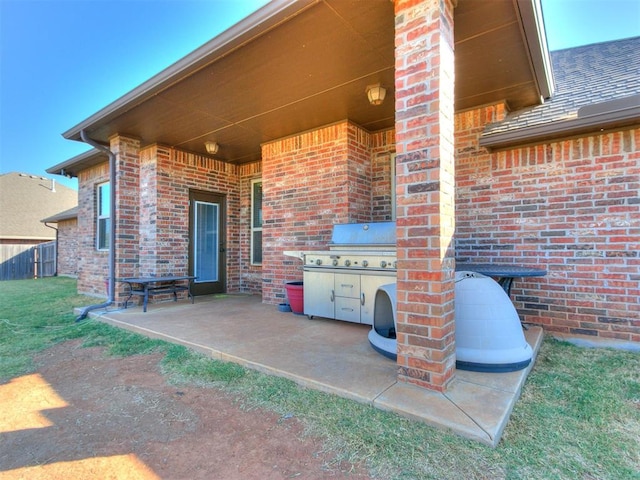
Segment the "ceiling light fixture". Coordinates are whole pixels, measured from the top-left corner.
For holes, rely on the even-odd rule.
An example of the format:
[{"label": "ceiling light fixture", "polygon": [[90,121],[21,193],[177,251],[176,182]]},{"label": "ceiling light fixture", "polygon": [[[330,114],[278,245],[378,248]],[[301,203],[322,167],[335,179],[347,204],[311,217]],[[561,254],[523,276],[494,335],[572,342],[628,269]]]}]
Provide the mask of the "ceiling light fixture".
[{"label": "ceiling light fixture", "polygon": [[219,146],[216,142],[210,141],[206,141],[205,143],[205,147],[207,152],[212,155],[216,154],[218,152]]},{"label": "ceiling light fixture", "polygon": [[383,102],[386,95],[386,89],[379,84],[367,86],[366,91],[369,102],[373,105],[381,105]]}]

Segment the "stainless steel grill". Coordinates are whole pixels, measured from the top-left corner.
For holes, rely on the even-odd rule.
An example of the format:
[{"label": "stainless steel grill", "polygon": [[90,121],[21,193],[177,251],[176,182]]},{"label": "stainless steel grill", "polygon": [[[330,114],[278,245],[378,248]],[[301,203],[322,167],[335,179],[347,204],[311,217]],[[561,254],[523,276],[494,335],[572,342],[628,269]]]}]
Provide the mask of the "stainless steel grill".
[{"label": "stainless steel grill", "polygon": [[304,313],[310,317],[316,316],[372,325],[375,294],[379,286],[395,282],[397,265],[396,248],[396,222],[379,222],[377,223],[359,223],[335,225],[332,232],[332,238],[328,246],[329,250],[319,251],[285,251],[285,255],[297,257],[303,261],[304,287]]}]

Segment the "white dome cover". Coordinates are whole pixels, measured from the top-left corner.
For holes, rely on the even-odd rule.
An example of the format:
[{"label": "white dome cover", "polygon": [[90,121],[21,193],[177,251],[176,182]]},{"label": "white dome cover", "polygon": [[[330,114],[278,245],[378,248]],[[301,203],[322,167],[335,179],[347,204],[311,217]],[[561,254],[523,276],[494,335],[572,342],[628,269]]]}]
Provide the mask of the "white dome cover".
[{"label": "white dome cover", "polygon": [[489,277],[469,271],[462,271],[455,274],[456,359],[458,368],[468,370],[491,371],[509,371],[521,369],[529,364],[533,353],[525,338],[518,314],[507,294],[498,283]]}]

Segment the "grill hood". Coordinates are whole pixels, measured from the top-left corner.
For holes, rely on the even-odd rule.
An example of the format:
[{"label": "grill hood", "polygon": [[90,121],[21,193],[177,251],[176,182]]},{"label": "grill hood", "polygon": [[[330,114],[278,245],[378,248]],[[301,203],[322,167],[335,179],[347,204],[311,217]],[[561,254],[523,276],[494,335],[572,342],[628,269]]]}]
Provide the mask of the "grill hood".
[{"label": "grill hood", "polygon": [[329,244],[330,247],[341,246],[384,245],[396,245],[396,222],[375,222],[373,223],[351,223],[334,225],[331,240]]}]

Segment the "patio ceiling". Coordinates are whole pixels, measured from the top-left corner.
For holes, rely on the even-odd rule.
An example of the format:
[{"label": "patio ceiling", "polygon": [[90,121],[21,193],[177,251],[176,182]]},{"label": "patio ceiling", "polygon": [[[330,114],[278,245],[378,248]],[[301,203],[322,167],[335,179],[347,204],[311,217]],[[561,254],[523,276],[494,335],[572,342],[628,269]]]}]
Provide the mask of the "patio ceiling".
[{"label": "patio ceiling", "polygon": [[[259,160],[263,143],[345,119],[352,121],[371,131],[394,127],[394,3],[389,0],[275,0],[156,76],[63,134],[65,138],[79,140],[82,129],[93,139],[107,144],[110,136],[118,134],[140,138],[143,145],[157,143],[205,155],[204,141],[216,141],[220,147],[216,158],[236,164]],[[505,99],[514,110],[538,103],[545,92],[544,51],[539,27],[527,20],[535,10],[537,0],[510,0],[490,1],[459,0],[455,10],[456,66],[456,109],[460,110]],[[366,86],[380,82],[387,90],[388,99],[380,106],[370,106],[365,93]],[[54,174],[63,166],[66,173],[75,176],[80,169],[71,160],[48,170]]]}]

